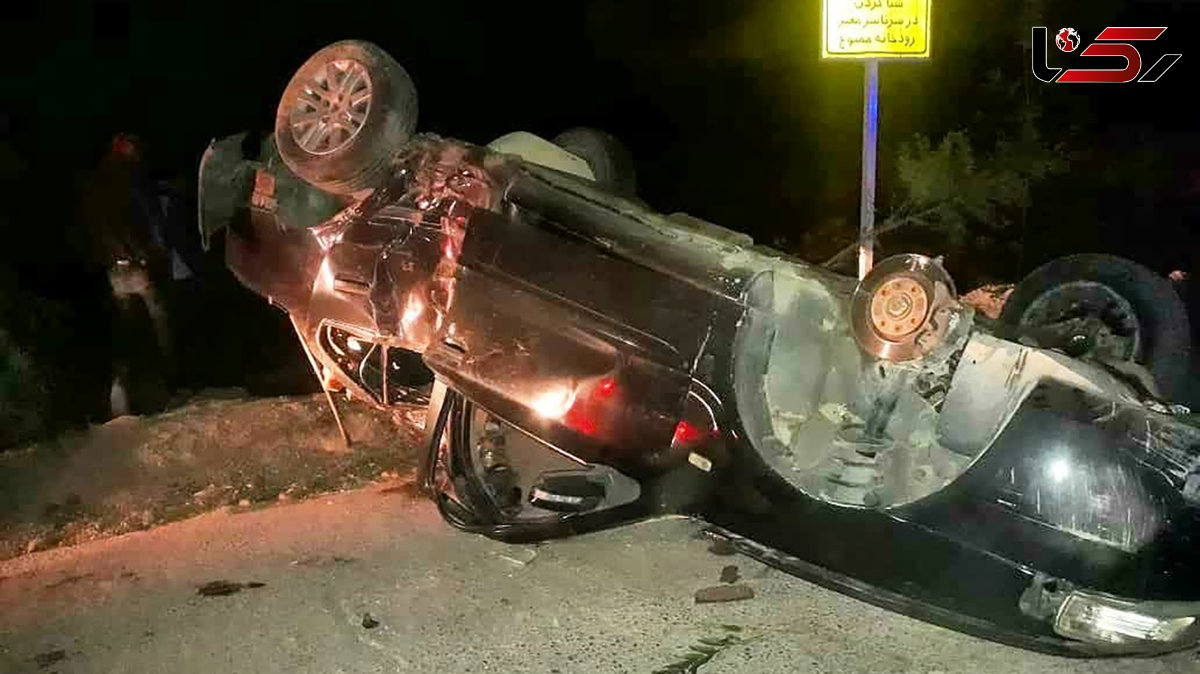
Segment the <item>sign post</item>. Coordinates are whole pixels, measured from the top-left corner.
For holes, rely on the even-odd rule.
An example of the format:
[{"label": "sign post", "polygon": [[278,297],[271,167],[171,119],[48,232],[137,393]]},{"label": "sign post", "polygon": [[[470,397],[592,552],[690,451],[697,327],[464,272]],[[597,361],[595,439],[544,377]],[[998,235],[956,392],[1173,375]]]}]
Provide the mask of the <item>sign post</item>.
[{"label": "sign post", "polygon": [[863,279],[873,266],[875,200],[878,121],[878,59],[865,60],[861,188],[860,199],[860,218],[858,260],[858,279]]},{"label": "sign post", "polygon": [[896,58],[928,58],[930,39],[930,0],[823,0],[822,59],[858,59],[864,61],[864,87],[863,132],[858,265],[858,276],[861,280],[873,267],[876,166],[879,111],[878,96],[879,60]]}]

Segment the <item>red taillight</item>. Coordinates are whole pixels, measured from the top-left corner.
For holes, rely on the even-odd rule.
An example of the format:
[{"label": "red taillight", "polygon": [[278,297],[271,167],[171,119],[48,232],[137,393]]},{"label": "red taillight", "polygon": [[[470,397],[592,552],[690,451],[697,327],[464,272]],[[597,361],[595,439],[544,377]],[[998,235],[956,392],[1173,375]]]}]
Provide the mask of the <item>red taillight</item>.
[{"label": "red taillight", "polygon": [[697,440],[704,434],[700,429],[685,420],[680,420],[676,426],[673,436],[672,445],[687,445]]},{"label": "red taillight", "polygon": [[613,418],[619,411],[619,403],[617,386],[615,378],[606,376],[589,382],[580,387],[579,397],[575,400],[573,405],[563,418],[564,424],[585,435],[594,436],[600,433],[603,427],[605,435],[613,430]]},{"label": "red taillight", "polygon": [[571,419],[571,425],[579,432],[589,436],[597,434],[597,425],[595,420],[589,417],[584,416],[580,416],[577,418]]},{"label": "red taillight", "polygon": [[599,383],[596,389],[597,397],[609,397],[615,392],[616,388],[615,380],[608,378],[603,378]]}]

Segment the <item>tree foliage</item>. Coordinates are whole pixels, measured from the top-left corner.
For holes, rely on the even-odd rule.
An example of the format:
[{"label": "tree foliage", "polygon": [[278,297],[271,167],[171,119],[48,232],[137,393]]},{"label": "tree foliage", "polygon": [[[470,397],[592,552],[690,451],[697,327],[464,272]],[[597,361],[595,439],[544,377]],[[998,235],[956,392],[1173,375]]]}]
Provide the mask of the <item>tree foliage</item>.
[{"label": "tree foliage", "polygon": [[[884,226],[899,219],[912,219],[913,223],[935,228],[948,237],[952,245],[961,244],[972,229],[982,228],[984,234],[1011,226],[1021,209],[1029,206],[1030,188],[1052,173],[1063,170],[1065,162],[1061,149],[1049,147],[1033,137],[1011,141],[1000,139],[989,153],[975,152],[967,131],[954,131],[946,134],[935,148],[927,137],[919,135],[901,148],[898,159],[899,185],[905,197],[884,222]],[[913,219],[913,213],[920,213],[921,217]]]},{"label": "tree foliage", "polygon": [[[1017,101],[1019,94],[1014,84],[1004,84],[996,73],[984,87],[993,89],[991,98],[1011,112],[998,115],[979,112],[970,129],[950,131],[935,143],[930,137],[919,133],[900,145],[897,152],[895,205],[876,227],[876,236],[883,236],[903,228],[925,228],[944,238],[947,249],[958,249],[972,243],[983,243],[1006,234],[1006,230],[1021,219],[1030,203],[1032,189],[1047,177],[1067,168],[1067,154],[1062,144],[1052,145],[1041,139],[1036,128],[1040,112],[1035,104]],[[851,244],[824,263],[830,267],[838,266],[852,257],[857,244]]]}]

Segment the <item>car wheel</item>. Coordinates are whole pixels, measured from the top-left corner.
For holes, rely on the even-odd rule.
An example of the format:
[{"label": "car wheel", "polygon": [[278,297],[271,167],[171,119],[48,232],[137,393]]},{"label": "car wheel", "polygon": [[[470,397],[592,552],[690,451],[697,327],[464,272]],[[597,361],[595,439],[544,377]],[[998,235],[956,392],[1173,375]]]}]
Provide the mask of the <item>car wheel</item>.
[{"label": "car wheel", "polygon": [[567,130],[553,139],[553,143],[586,161],[594,176],[595,182],[616,194],[624,196],[633,196],[636,191],[636,173],[631,153],[625,145],[612,135],[596,129],[581,127]]},{"label": "car wheel", "polygon": [[314,186],[333,193],[348,194],[378,185],[386,172],[393,154],[408,140],[415,128],[417,116],[417,94],[411,79],[405,70],[380,47],[366,41],[348,40],[332,44],[318,51],[299,68],[286,87],[277,111],[275,127],[276,142],[281,158],[293,172]]},{"label": "car wheel", "polygon": [[1143,365],[1151,374],[1161,393],[1170,399],[1177,400],[1184,395],[1189,369],[1190,331],[1185,307],[1168,281],[1143,266],[1119,257],[1094,254],[1081,254],[1058,259],[1037,268],[1019,283],[1004,305],[1001,316],[1003,322],[1033,336],[1040,346],[1062,349],[1075,357],[1087,356],[1106,361],[1132,361]]}]

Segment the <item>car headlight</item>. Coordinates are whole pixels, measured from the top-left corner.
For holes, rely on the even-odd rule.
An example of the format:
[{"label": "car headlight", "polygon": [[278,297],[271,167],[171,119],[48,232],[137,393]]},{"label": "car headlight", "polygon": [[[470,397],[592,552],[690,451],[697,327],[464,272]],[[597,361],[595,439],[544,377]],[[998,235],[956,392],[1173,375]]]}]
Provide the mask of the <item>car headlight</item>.
[{"label": "car headlight", "polygon": [[1179,615],[1183,610],[1200,611],[1200,605],[1184,606],[1173,604],[1137,603],[1093,593],[1075,591],[1062,603],[1054,622],[1054,630],[1061,636],[1088,642],[1103,644],[1126,644],[1138,642],[1176,642],[1188,637],[1198,617],[1194,615]]}]

